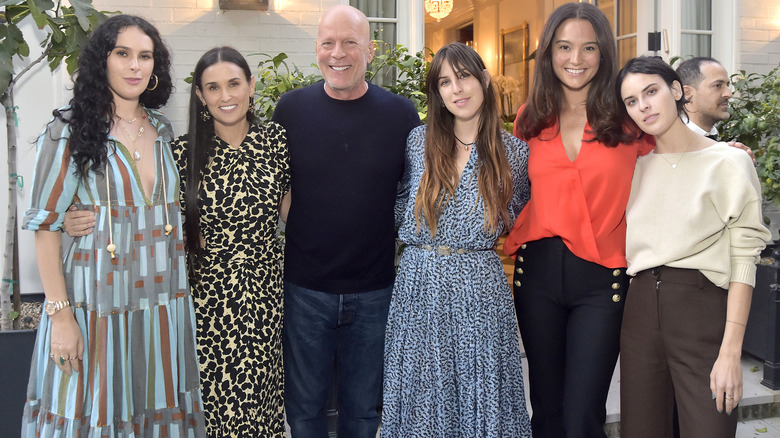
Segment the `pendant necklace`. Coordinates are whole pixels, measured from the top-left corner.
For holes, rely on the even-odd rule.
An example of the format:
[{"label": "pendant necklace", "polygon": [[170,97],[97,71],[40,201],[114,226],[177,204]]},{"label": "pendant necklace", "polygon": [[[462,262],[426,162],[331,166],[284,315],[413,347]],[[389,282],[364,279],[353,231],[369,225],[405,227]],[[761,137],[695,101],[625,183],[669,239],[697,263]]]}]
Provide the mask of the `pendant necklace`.
[{"label": "pendant necklace", "polygon": [[[132,157],[135,161],[139,161],[142,157],[140,152],[136,147],[135,143],[143,134],[145,130],[144,126],[142,125],[139,130],[137,134],[133,135],[122,125],[122,121],[126,122],[128,125],[133,123],[138,120],[138,116],[137,116],[131,120],[125,120],[117,114],[116,116],[119,121],[119,126],[126,135],[131,142],[133,149]],[[142,119],[145,120],[147,117],[143,115]]]},{"label": "pendant necklace", "polygon": [[690,145],[682,154],[679,159],[675,162],[672,162],[668,159],[666,157],[667,154],[657,154],[662,158],[674,169],[676,169],[678,165],[687,153],[690,148]]},{"label": "pendant necklace", "polygon": [[453,133],[453,134],[457,141],[463,145],[465,150],[468,152],[471,152],[472,148],[476,143],[476,139],[474,142],[469,143],[465,142],[460,139]]}]

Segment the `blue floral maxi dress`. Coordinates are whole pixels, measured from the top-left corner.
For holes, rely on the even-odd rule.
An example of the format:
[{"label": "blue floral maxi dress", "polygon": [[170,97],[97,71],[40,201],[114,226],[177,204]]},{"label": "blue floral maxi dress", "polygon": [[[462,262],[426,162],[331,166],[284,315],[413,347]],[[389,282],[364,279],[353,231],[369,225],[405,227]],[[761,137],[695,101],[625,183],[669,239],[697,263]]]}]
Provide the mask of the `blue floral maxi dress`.
[{"label": "blue floral maxi dress", "polygon": [[[69,376],[61,372],[49,357],[51,323],[46,314],[42,315],[33,357],[22,426],[22,437],[204,437],[205,431],[195,344],[195,317],[187,279],[178,202],[179,185],[178,174],[169,146],[173,134],[168,120],[158,112],[146,110],[159,135],[154,146],[156,175],[153,193],[146,197],[135,164],[126,148],[111,136],[108,144],[108,163],[100,173],[89,171],[87,182],[77,179],[67,146],[70,127],[55,118],[39,139],[30,208],[25,215],[23,227],[29,230],[60,230],[66,209],[74,201],[96,212],[96,225],[92,234],[76,239],[64,255],[63,269],[66,288],[73,312],[84,339],[82,371]],[[117,249],[113,259],[107,249],[110,234]],[[169,235],[164,228],[168,222],[174,227]]]},{"label": "blue floral maxi dress", "polygon": [[[485,437],[519,438],[531,436],[530,421],[525,404],[519,337],[511,292],[499,257],[492,248],[502,229],[490,233],[484,229],[483,201],[478,197],[477,153],[474,149],[462,174],[454,199],[450,200],[439,217],[436,237],[432,239],[426,226],[418,234],[414,213],[415,196],[424,170],[424,145],[426,128],[422,126],[412,131],[407,142],[407,161],[403,184],[410,196],[403,203],[399,238],[408,245],[403,253],[394,287],[387,326],[385,352],[384,396],[381,432],[382,438]],[[512,175],[514,193],[509,208],[509,216],[514,219],[530,197],[527,170],[528,149],[525,143],[503,132],[503,138]],[[455,253],[459,248],[467,251],[461,254]],[[437,250],[440,245],[451,250]]]}]

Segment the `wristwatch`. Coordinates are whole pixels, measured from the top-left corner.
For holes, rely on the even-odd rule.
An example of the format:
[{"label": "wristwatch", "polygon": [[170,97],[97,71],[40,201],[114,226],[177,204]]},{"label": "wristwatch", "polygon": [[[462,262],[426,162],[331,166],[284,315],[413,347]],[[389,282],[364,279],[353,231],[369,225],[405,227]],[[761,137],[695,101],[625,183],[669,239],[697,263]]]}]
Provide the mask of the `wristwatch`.
[{"label": "wristwatch", "polygon": [[47,315],[51,316],[66,307],[70,306],[69,300],[60,300],[58,301],[46,300],[44,307],[45,311]]}]

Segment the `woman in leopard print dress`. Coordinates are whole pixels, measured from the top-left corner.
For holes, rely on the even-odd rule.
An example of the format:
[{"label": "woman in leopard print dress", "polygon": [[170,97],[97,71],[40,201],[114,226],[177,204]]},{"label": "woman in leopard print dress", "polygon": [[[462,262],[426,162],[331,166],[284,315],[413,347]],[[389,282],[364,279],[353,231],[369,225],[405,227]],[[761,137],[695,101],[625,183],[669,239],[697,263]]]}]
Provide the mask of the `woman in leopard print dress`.
[{"label": "woman in leopard print dress", "polygon": [[196,65],[190,100],[189,132],[173,142],[172,146],[181,174],[181,202],[185,215],[186,248],[188,253],[190,278],[197,319],[197,343],[208,436],[213,437],[284,437],[283,372],[281,338],[282,315],[281,248],[276,236],[281,200],[289,190],[289,161],[284,129],[277,124],[255,125],[252,101],[255,81],[243,56],[231,47],[220,47],[207,51]]}]

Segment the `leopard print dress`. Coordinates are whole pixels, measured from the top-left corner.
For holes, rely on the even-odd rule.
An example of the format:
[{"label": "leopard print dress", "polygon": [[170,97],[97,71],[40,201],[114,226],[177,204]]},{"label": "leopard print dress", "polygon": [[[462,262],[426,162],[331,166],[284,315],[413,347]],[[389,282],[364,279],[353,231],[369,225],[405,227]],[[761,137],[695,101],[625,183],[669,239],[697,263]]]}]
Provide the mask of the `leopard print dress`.
[{"label": "leopard print dress", "polygon": [[[202,178],[199,194],[200,228],[206,243],[203,260],[195,268],[191,280],[197,320],[197,344],[208,435],[212,437],[284,437],[283,402],[283,369],[281,339],[282,317],[282,275],[281,266],[283,250],[277,238],[278,209],[281,198],[289,189],[289,158],[284,129],[273,122],[261,126],[253,125],[239,149],[234,149],[216,136],[210,152],[210,161]],[[186,152],[189,145],[183,136],[171,144],[181,173],[183,210],[186,182]]]}]

